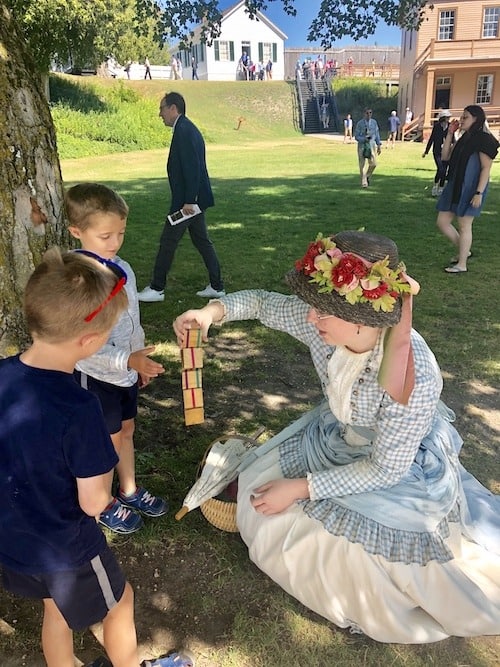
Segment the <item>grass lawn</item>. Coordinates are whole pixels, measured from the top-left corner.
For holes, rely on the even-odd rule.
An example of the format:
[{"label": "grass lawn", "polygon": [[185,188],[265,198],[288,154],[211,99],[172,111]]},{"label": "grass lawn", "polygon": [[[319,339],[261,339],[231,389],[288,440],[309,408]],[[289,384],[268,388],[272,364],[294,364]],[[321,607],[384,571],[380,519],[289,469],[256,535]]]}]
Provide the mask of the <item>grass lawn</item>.
[{"label": "grass lawn", "polygon": [[[384,149],[369,191],[359,188],[355,146],[311,137],[288,137],[272,141],[245,140],[243,133],[232,145],[209,144],[208,161],[217,203],[208,215],[211,233],[222,263],[227,291],[251,287],[286,291],[282,277],[315,234],[360,227],[391,236],[397,243],[411,275],[421,282],[422,292],[415,300],[414,326],[428,339],[446,376],[444,397],[458,413],[459,425],[466,441],[462,460],[484,483],[499,492],[498,426],[497,397],[499,373],[498,341],[500,307],[493,295],[497,261],[499,191],[493,184],[483,215],[475,225],[474,254],[468,275],[450,276],[442,272],[453,252],[435,228],[435,201],[430,196],[434,166],[431,158],[421,159],[422,145],[400,144],[395,151]],[[235,323],[220,330],[206,347],[207,363],[203,376],[208,419],[203,427],[183,428],[179,394],[161,392],[162,379],[152,394],[143,397],[137,437],[139,455],[149,449],[148,428],[179,445],[172,460],[166,454],[157,461],[157,471],[177,477],[171,500],[180,502],[191,482],[194,464],[210,440],[232,430],[250,434],[259,422],[272,434],[307,407],[315,380],[301,346],[254,323]],[[384,646],[334,630],[274,587],[264,613],[251,611],[261,596],[255,590],[256,602],[239,606],[223,645],[209,654],[215,665],[389,665],[492,666],[499,663],[499,643],[496,639],[449,640],[427,647]],[[120,254],[134,265],[140,288],[148,282],[169,195],[164,173],[165,150],[63,162],[64,178],[68,184],[84,179],[98,179],[117,189],[127,200],[131,209],[125,244]],[[194,293],[207,282],[204,269],[187,236],[179,247],[163,304],[144,304],[140,307],[149,342],[156,344],[172,381],[177,382],[178,362],[170,323],[180,311],[204,304]],[[304,383],[282,388],[282,398],[273,404],[275,385],[265,361],[280,357],[292,365],[304,361]],[[220,575],[222,591],[236,572],[248,565],[244,548],[237,547],[237,568],[232,558],[223,563]],[[225,537],[196,519],[195,526],[214,549],[220,549]],[[175,528],[181,540],[192,540],[193,515]],[[239,347],[253,352],[251,360],[234,352]],[[258,590],[265,577],[252,571]],[[250,377],[254,399],[249,394],[244,377]],[[493,182],[499,176],[499,165],[493,165]],[[226,545],[234,545],[234,536],[226,536]],[[156,424],[147,423],[151,413]]]},{"label": "grass lawn", "polygon": [[[450,639],[424,646],[384,645],[339,629],[294,601],[251,564],[239,536],[217,531],[195,510],[179,523],[173,517],[194,479],[197,465],[210,441],[229,432],[251,434],[260,423],[267,429],[262,439],[273,434],[316,402],[320,394],[307,351],[293,340],[254,323],[233,323],[213,332],[205,347],[204,388],[206,422],[186,429],[183,423],[179,356],[170,324],[178,313],[206,302],[195,295],[208,282],[203,263],[186,236],[180,244],[168,283],[165,303],[140,305],[148,343],[157,345],[155,357],[165,365],[166,373],[141,392],[136,437],[138,479],[155,492],[168,494],[172,511],[131,538],[110,538],[136,591],[137,624],[141,649],[146,656],[185,643],[195,651],[198,667],[321,667],[333,665],[341,667],[497,667],[500,663],[499,638]],[[409,272],[423,287],[414,302],[414,324],[433,348],[445,378],[444,400],[457,412],[457,424],[465,442],[461,458],[470,471],[492,490],[500,493],[499,429],[500,415],[498,407],[500,306],[497,293],[500,192],[497,185],[500,169],[498,162],[492,168],[492,186],[483,213],[474,226],[474,255],[467,275],[448,276],[443,271],[454,251],[435,228],[435,200],[429,196],[435,167],[430,155],[422,160],[422,144],[400,144],[395,151],[384,149],[369,190],[360,189],[355,145],[298,135],[288,126],[277,132],[258,131],[256,107],[264,115],[270,99],[250,97],[241,130],[233,129],[245,93],[225,89],[224,97],[198,82],[180,82],[193,110],[192,116],[207,130],[207,159],[217,204],[206,215],[228,291],[254,287],[287,292],[283,277],[317,233],[361,228],[388,235],[396,241]],[[62,166],[65,185],[92,179],[116,188],[131,206],[126,238],[120,254],[135,268],[139,290],[148,283],[170,195],[165,176],[165,148],[64,160]],[[0,618],[16,629],[11,634],[0,631],[0,654],[28,656],[24,664],[37,667],[39,608],[16,600],[0,592]],[[78,638],[80,655],[95,655],[97,644],[86,632]],[[156,83],[147,90],[155,120],[158,97],[171,82]],[[137,82],[141,93],[149,83]]]}]

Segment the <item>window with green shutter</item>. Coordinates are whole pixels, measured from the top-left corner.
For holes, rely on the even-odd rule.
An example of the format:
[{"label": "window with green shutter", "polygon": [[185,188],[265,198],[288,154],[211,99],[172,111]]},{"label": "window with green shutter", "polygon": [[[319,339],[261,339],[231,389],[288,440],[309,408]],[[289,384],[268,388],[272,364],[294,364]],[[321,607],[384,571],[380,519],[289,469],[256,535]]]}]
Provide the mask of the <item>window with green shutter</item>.
[{"label": "window with green shutter", "polygon": [[218,61],[220,60],[219,49],[219,42],[220,41],[216,40],[214,42],[214,56],[216,61]]},{"label": "window with green shutter", "polygon": [[273,62],[277,62],[277,43],[272,43],[272,58]]}]

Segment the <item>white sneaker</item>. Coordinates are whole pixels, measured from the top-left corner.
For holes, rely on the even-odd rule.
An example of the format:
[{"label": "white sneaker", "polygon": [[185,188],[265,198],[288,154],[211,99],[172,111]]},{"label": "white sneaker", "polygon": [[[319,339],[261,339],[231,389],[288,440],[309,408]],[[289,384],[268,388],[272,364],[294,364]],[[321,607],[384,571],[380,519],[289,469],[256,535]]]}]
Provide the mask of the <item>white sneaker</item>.
[{"label": "white sneaker", "polygon": [[438,196],[438,189],[439,189],[437,184],[435,184],[432,189],[431,194],[433,197]]},{"label": "white sneaker", "polygon": [[206,289],[196,292],[197,296],[204,298],[219,298],[225,296],[226,292],[223,290],[218,291],[214,289],[211,285],[207,285]]},{"label": "white sneaker", "polygon": [[139,301],[144,302],[163,302],[165,297],[164,296],[164,291],[162,290],[160,291],[152,289],[150,286],[148,286],[138,293],[138,297]]}]

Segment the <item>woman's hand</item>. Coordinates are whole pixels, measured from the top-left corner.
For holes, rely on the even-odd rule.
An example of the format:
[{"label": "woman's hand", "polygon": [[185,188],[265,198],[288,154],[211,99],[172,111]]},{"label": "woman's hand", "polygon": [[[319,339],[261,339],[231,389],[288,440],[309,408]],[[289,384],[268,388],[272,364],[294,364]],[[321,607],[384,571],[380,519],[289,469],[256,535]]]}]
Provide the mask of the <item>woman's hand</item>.
[{"label": "woman's hand", "polygon": [[460,126],[460,122],[456,119],[455,119],[450,122],[448,129],[448,134],[452,136],[459,128]]},{"label": "woman's hand", "polygon": [[308,483],[306,478],[300,478],[296,479],[280,479],[271,481],[257,488],[250,497],[251,503],[256,511],[262,514],[267,515],[277,514],[285,510],[298,500],[309,498],[309,492]]},{"label": "woman's hand", "polygon": [[186,311],[177,317],[173,323],[173,327],[179,346],[182,346],[186,332],[195,327],[200,327],[202,335],[202,340],[206,342],[208,339],[208,330],[212,323],[219,321],[224,317],[224,309],[221,303],[217,302],[212,302],[200,309],[193,309]]}]

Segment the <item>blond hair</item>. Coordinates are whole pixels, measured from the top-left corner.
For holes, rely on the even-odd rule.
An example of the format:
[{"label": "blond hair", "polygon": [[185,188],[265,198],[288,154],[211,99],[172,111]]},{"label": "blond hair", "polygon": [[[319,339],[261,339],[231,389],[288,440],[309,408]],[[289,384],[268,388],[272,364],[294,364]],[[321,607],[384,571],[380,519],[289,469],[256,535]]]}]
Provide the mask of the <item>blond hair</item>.
[{"label": "blond hair", "polygon": [[85,319],[105,302],[117,284],[119,279],[108,267],[94,259],[77,252],[63,252],[57,247],[53,247],[45,253],[41,263],[37,266],[27,283],[24,296],[24,311],[28,329],[34,338],[39,338],[48,343],[56,343],[71,340],[86,333],[95,332],[102,333],[112,328],[123,310],[127,307],[127,296],[123,288],[87,323]]},{"label": "blond hair", "polygon": [[110,188],[102,184],[98,183],[86,182],[73,186],[66,192],[65,199],[65,205],[66,213],[70,226],[74,226],[83,231],[89,228],[90,224],[90,216],[98,212],[109,213],[113,213],[117,215],[122,219],[126,219],[128,215],[129,209],[125,201],[120,195]]}]

